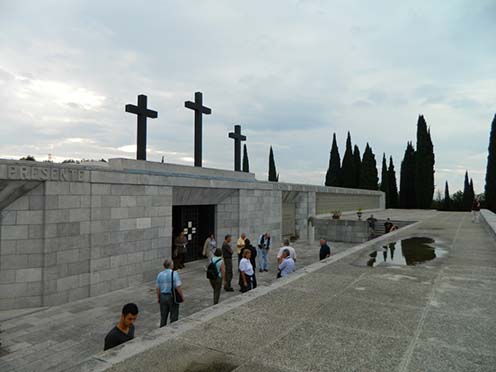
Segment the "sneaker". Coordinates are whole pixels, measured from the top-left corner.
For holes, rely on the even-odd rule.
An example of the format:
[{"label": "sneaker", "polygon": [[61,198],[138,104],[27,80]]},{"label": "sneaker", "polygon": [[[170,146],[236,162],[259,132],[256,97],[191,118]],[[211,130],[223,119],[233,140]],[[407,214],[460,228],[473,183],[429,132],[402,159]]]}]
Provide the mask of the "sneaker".
[{"label": "sneaker", "polygon": [[230,292],[234,292],[234,289],[232,288],[225,288],[225,291]]},{"label": "sneaker", "polygon": [[264,271],[261,269],[258,271],[261,273]]},{"label": "sneaker", "polygon": [[265,272],[268,272],[268,269],[264,269]]}]

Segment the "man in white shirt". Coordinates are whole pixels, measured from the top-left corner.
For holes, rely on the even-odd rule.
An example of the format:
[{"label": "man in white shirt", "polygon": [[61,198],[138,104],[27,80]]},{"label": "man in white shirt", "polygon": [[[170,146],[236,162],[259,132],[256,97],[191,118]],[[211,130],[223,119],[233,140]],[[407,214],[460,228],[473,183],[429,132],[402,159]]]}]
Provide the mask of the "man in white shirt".
[{"label": "man in white shirt", "polygon": [[281,264],[282,260],[283,252],[286,248],[289,251],[290,257],[294,260],[292,261],[296,262],[296,253],[294,248],[289,245],[290,243],[288,239],[284,239],[283,244],[283,245],[279,250],[277,254],[277,263],[280,264]]},{"label": "man in white shirt", "polygon": [[278,266],[279,270],[279,274],[278,277],[285,277],[289,275],[293,272],[295,271],[295,264],[293,260],[290,256],[290,253],[288,249],[284,249],[282,255],[282,261]]}]

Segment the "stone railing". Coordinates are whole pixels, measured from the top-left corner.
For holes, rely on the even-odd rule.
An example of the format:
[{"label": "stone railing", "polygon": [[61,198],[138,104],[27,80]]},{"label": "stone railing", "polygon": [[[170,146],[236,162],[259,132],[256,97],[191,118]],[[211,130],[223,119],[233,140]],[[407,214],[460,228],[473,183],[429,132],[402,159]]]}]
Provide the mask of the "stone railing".
[{"label": "stone railing", "polygon": [[482,209],[481,212],[481,221],[485,227],[494,237],[496,240],[496,214],[486,209]]},{"label": "stone railing", "polygon": [[314,219],[313,221],[315,228],[315,239],[324,238],[330,241],[338,242],[361,243],[368,240],[368,225],[366,221],[350,220],[340,219],[336,220],[330,219]]}]

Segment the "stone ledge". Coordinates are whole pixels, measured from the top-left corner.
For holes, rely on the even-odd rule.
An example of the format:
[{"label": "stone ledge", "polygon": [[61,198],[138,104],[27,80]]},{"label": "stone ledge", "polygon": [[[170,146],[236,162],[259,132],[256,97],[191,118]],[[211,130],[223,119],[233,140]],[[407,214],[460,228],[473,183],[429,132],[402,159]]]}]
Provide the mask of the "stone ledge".
[{"label": "stone ledge", "polygon": [[485,227],[488,232],[493,235],[493,236],[496,240],[496,214],[486,209],[482,209],[480,213],[481,213],[481,220]]}]

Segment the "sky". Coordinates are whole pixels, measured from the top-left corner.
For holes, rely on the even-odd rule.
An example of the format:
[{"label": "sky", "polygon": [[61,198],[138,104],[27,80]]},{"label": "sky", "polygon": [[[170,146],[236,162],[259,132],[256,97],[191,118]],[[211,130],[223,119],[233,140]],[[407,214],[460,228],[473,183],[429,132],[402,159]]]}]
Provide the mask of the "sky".
[{"label": "sky", "polygon": [[415,142],[417,115],[423,114],[430,128],[436,153],[435,176],[436,187],[442,190],[447,179],[452,192],[462,189],[465,170],[473,177],[477,194],[483,191],[490,125],[496,110],[496,0],[406,1],[294,1],[169,1],[17,0],[0,0],[0,158],[18,158],[30,154],[41,160],[86,159],[135,158],[136,117],[123,111],[125,104],[136,103],[137,94],[147,94],[149,108],[158,111],[158,119],[148,120],[148,160],[193,165],[193,111],[184,108],[184,101],[193,99],[196,91],[203,92],[205,105],[212,109],[212,115],[204,117],[203,159],[205,167],[233,169],[233,141],[227,137],[235,124],[241,125],[247,141],[251,169],[261,181],[267,178],[269,149],[272,145],[281,182],[323,184],[328,165],[332,134],[336,133],[342,158],[348,130],[362,153],[367,142],[372,146],[380,170],[382,154],[393,157],[398,176],[407,141]]}]

